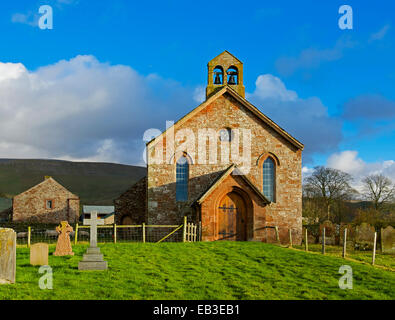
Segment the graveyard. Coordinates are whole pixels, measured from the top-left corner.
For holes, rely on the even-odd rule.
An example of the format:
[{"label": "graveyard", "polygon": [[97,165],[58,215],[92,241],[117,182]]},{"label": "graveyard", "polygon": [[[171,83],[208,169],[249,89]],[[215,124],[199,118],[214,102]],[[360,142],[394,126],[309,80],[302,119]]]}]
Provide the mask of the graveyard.
[{"label": "graveyard", "polygon": [[[99,244],[101,251],[108,263],[108,271],[78,271],[78,265],[87,249],[89,244],[73,245],[74,256],[59,257],[53,256],[55,245],[49,246],[49,264],[53,270],[53,290],[41,290],[37,284],[41,275],[38,266],[31,266],[29,260],[29,249],[25,247],[17,247],[16,284],[0,286],[0,300],[16,299],[31,300],[85,300],[125,299],[130,300],[150,299],[189,300],[207,299],[212,300],[275,299],[395,299],[395,272],[359,262],[344,260],[331,254],[323,255],[295,250],[270,244],[251,242],[202,242],[200,243],[137,243]],[[339,288],[338,282],[341,275],[338,271],[340,266],[346,264],[353,268],[353,290],[343,290]]]}]

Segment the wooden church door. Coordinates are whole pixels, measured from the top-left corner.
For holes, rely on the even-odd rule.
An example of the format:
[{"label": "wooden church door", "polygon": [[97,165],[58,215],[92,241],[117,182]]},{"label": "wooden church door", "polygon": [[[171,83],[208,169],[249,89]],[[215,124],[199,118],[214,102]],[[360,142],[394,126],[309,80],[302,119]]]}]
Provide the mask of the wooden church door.
[{"label": "wooden church door", "polygon": [[245,241],[246,239],[246,207],[244,202],[242,198],[236,193],[233,192],[228,194],[220,201],[220,205],[218,209],[218,240]]}]

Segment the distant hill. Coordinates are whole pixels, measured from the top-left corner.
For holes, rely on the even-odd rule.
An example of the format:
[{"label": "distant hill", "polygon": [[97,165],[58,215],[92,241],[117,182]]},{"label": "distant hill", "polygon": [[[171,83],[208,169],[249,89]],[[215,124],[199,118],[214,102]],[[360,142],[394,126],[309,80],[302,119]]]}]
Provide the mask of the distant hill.
[{"label": "distant hill", "polygon": [[4,198],[0,198],[0,212],[1,212],[6,209],[10,208],[12,205],[12,199]]},{"label": "distant hill", "polygon": [[146,168],[142,167],[117,164],[107,163],[81,162],[76,162],[56,160],[30,160],[0,159],[0,198],[5,196],[10,198],[22,192],[43,181],[46,176],[51,176],[70,191],[76,194],[80,197],[82,204],[103,205],[111,205],[115,199],[137,181],[146,175]]}]

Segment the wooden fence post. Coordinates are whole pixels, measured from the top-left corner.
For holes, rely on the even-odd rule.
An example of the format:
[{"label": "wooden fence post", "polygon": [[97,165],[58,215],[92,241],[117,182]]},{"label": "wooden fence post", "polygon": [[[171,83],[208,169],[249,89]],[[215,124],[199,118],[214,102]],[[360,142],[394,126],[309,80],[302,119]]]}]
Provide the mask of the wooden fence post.
[{"label": "wooden fence post", "polygon": [[278,226],[275,226],[275,228],[276,240],[278,244],[280,243],[279,234]]},{"label": "wooden fence post", "polygon": [[374,237],[373,253],[372,258],[372,265],[376,264],[375,263],[376,247],[377,236],[377,232],[375,232]]},{"label": "wooden fence post", "polygon": [[77,245],[78,239],[78,235],[79,225],[77,222],[75,232],[75,237],[74,241],[75,245]]},{"label": "wooden fence post", "polygon": [[383,228],[381,228],[380,231],[380,241],[381,253],[383,253]]},{"label": "wooden fence post", "polygon": [[186,242],[187,224],[187,218],[188,217],[184,216],[184,220],[183,235],[183,242]]},{"label": "wooden fence post", "polygon": [[144,244],[146,241],[146,226],[144,222],[142,225],[143,242]]},{"label": "wooden fence post", "polygon": [[322,254],[325,254],[325,227],[323,228],[322,241]]},{"label": "wooden fence post", "polygon": [[293,230],[289,229],[289,246],[291,249],[293,244],[292,243],[292,231]]},{"label": "wooden fence post", "polygon": [[114,243],[117,243],[117,226],[118,225],[114,224]]},{"label": "wooden fence post", "polygon": [[343,248],[343,252],[342,257],[345,258],[346,256],[346,250],[347,234],[347,228],[345,228],[344,231],[344,239]]},{"label": "wooden fence post", "polygon": [[306,227],[305,232],[305,250],[308,251],[308,231]]},{"label": "wooden fence post", "polygon": [[31,242],[31,228],[29,225],[28,230],[28,240],[27,238],[28,244],[27,242],[28,248],[30,248]]}]

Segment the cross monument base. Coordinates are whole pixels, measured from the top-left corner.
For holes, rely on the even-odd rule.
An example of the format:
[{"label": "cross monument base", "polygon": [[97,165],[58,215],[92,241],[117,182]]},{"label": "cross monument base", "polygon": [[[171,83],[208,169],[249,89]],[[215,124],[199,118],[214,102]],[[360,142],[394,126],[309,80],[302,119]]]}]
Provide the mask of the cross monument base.
[{"label": "cross monument base", "polygon": [[100,248],[96,247],[92,247],[88,248],[86,254],[84,254],[83,259],[83,260],[79,262],[78,269],[87,271],[92,270],[107,270],[108,266],[107,261],[103,261],[103,256],[100,252]]}]

